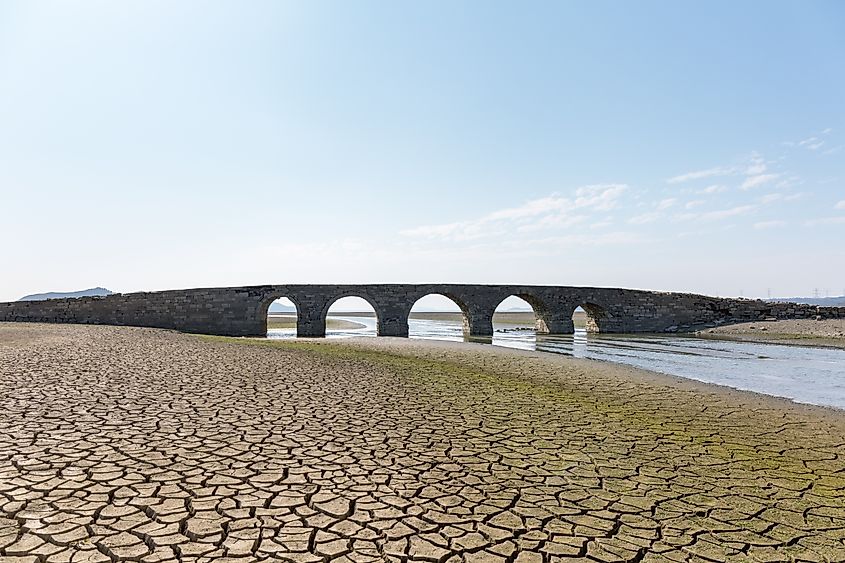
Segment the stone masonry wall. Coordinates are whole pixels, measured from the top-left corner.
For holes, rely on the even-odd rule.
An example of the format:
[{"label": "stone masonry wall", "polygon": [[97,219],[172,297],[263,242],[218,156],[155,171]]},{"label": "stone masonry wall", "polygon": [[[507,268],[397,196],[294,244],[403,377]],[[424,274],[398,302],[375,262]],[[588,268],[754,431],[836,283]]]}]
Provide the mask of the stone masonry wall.
[{"label": "stone masonry wall", "polygon": [[266,334],[267,307],[278,297],[288,297],[298,308],[297,328],[299,336],[324,336],[325,318],[331,304],[343,296],[358,296],[368,301],[376,311],[378,335],[407,337],[409,312],[419,297],[434,293],[445,295],[457,303],[463,312],[465,331],[473,335],[492,335],[492,315],[497,305],[508,296],[516,295],[531,303],[537,317],[537,331],[549,333],[569,333],[573,332],[572,315],[576,307],[583,306],[591,317],[587,328],[601,332],[686,332],[723,324],[770,319],[805,318],[845,318],[845,307],[820,307],[790,303],[771,303],[757,300],[727,299],[692,294],[656,292],[626,289],[548,286],[434,284],[374,284],[370,285],[278,285],[178,290],[69,299],[0,303],[0,321],[106,324],[164,328],[196,333],[238,336],[261,336]]}]

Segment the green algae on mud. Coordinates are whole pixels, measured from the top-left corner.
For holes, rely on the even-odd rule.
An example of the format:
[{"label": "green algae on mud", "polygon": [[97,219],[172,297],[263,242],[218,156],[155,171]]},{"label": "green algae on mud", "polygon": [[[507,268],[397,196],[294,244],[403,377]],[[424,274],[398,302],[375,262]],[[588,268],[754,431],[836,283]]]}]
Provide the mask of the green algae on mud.
[{"label": "green algae on mud", "polygon": [[[845,482],[833,487],[830,479],[822,479],[807,468],[804,457],[786,447],[768,447],[767,441],[759,439],[760,433],[789,434],[779,414],[772,420],[767,417],[755,421],[758,425],[732,424],[726,415],[737,416],[736,406],[730,404],[721,413],[695,399],[698,392],[672,388],[670,378],[665,385],[648,383],[649,391],[638,395],[626,387],[619,392],[605,390],[601,393],[581,383],[590,373],[580,374],[573,380],[565,367],[547,376],[538,376],[500,364],[495,367],[474,365],[463,358],[428,358],[409,355],[392,350],[370,349],[337,341],[273,341],[217,337],[203,337],[211,340],[265,346],[314,355],[331,362],[353,362],[390,369],[405,376],[407,383],[415,382],[459,411],[478,404],[478,391],[486,391],[485,403],[489,406],[532,407],[511,419],[514,425],[533,412],[579,411],[585,419],[596,419],[617,439],[642,444],[648,442],[655,450],[668,449],[690,455],[689,448],[699,460],[710,459],[710,464],[718,466],[730,464],[738,471],[762,472],[770,480],[778,480],[784,488],[812,489],[814,493],[825,497],[845,494]],[[595,363],[596,377],[602,372],[631,373],[634,369]],[[720,388],[713,386],[707,397],[719,396]],[[836,452],[821,456],[822,460],[838,458]],[[680,393],[688,400],[678,402],[673,400]],[[818,446],[828,448],[837,445],[829,442]],[[476,395],[466,392],[467,388],[476,390]],[[748,419],[748,415],[740,414],[740,419]]]}]

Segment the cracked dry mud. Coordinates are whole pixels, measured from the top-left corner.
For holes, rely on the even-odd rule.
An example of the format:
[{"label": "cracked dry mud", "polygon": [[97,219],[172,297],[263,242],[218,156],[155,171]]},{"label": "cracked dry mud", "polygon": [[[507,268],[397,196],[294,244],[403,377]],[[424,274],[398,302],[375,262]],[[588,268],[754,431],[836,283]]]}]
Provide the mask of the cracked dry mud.
[{"label": "cracked dry mud", "polygon": [[376,339],[361,342],[249,343],[135,328],[0,324],[0,562],[185,561],[349,561],[550,562],[577,559],[599,561],[843,561],[845,557],[845,427],[842,414],[605,364],[477,346]]}]

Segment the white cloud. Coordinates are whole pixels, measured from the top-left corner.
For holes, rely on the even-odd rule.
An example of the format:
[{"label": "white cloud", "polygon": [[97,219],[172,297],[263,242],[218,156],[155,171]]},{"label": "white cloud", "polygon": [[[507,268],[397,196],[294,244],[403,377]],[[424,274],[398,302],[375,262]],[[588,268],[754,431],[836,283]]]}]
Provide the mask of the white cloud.
[{"label": "white cloud", "polygon": [[760,230],[766,229],[777,228],[782,227],[787,225],[786,221],[778,220],[769,220],[771,221],[766,221],[754,223],[754,228]]},{"label": "white cloud", "polygon": [[708,169],[690,172],[676,176],[667,179],[667,183],[673,184],[711,177],[731,175],[736,172],[734,168],[718,167]]},{"label": "white cloud", "polygon": [[767,194],[761,197],[760,201],[765,204],[771,203],[783,199],[783,195],[779,193],[770,193],[772,194]]},{"label": "white cloud", "polygon": [[793,187],[804,183],[799,176],[792,176],[781,180],[776,184],[776,188],[783,189]]},{"label": "white cloud", "polygon": [[780,174],[760,174],[750,176],[746,179],[740,187],[742,190],[746,190],[755,188],[766,184],[778,178]]},{"label": "white cloud", "polygon": [[403,236],[432,239],[467,240],[486,238],[516,231],[523,232],[557,228],[566,228],[585,221],[588,217],[582,213],[577,215],[572,212],[576,210],[606,211],[614,208],[622,195],[629,187],[624,184],[599,184],[580,187],[575,191],[574,199],[556,194],[528,201],[519,206],[497,210],[476,219],[443,224],[425,225],[400,231]]},{"label": "white cloud", "polygon": [[470,235],[471,225],[465,222],[457,222],[453,223],[436,225],[426,225],[400,231],[402,235],[413,237],[432,238],[450,238],[448,237],[463,235],[461,238],[466,238]]},{"label": "white cloud", "polygon": [[672,222],[681,222],[686,223],[695,221],[698,222],[713,222],[718,221],[732,217],[748,214],[758,209],[759,205],[742,205],[730,208],[701,213],[691,213],[691,212],[675,214],[672,218]]},{"label": "white cloud", "polygon": [[583,215],[569,215],[565,212],[557,214],[544,216],[535,221],[530,222],[521,226],[516,229],[520,232],[528,232],[552,228],[567,228],[584,222],[590,217]]},{"label": "white cloud", "polygon": [[745,215],[757,209],[757,205],[744,205],[742,206],[737,206],[732,208],[720,210],[704,213],[699,216],[701,220],[710,221],[719,220],[740,215]]},{"label": "white cloud", "polygon": [[764,160],[760,154],[754,152],[751,157],[749,166],[746,169],[744,173],[749,176],[758,175],[762,174],[767,170],[767,166]]},{"label": "white cloud", "polygon": [[704,200],[694,200],[686,203],[685,206],[686,209],[692,209],[706,203]]},{"label": "white cloud", "polygon": [[700,214],[696,213],[679,213],[672,216],[672,222],[686,222],[698,220],[700,218]]},{"label": "white cloud", "polygon": [[635,216],[629,219],[627,223],[634,224],[645,224],[653,222],[659,219],[663,215],[658,212],[649,212],[639,215]]},{"label": "white cloud", "polygon": [[756,175],[764,173],[766,171],[767,167],[765,163],[755,163],[757,164],[752,164],[747,167],[745,173],[748,175]]},{"label": "white cloud", "polygon": [[718,185],[711,185],[703,189],[698,191],[697,193],[702,194],[709,194],[720,193],[728,190],[727,186],[716,184]]},{"label": "white cloud", "polygon": [[825,144],[825,140],[819,138],[819,135],[829,135],[834,130],[831,128],[826,128],[819,133],[799,141],[788,141],[781,143],[785,146],[792,147],[802,147],[812,151],[815,151],[819,149]]},{"label": "white cloud", "polygon": [[677,199],[673,198],[668,198],[660,201],[657,205],[657,210],[664,210],[669,208],[673,206],[677,203]]},{"label": "white cloud", "polygon": [[845,200],[842,200],[835,204],[834,209],[841,210],[845,210]]},{"label": "white cloud", "polygon": [[798,142],[798,146],[802,146],[810,150],[814,151],[819,149],[824,145],[825,141],[821,140],[817,137],[811,137]]},{"label": "white cloud", "polygon": [[651,241],[638,233],[619,231],[600,234],[571,234],[534,239],[525,241],[525,245],[544,248],[557,248],[571,246],[598,246],[638,244]]},{"label": "white cloud", "polygon": [[624,184],[600,184],[581,187],[576,190],[575,208],[588,207],[593,207],[598,210],[606,211],[615,207],[618,199],[629,187]]},{"label": "white cloud", "polygon": [[552,195],[547,197],[531,200],[517,207],[501,209],[488,214],[483,220],[489,221],[515,219],[531,217],[547,213],[551,211],[561,210],[571,206],[568,199],[556,195]]}]

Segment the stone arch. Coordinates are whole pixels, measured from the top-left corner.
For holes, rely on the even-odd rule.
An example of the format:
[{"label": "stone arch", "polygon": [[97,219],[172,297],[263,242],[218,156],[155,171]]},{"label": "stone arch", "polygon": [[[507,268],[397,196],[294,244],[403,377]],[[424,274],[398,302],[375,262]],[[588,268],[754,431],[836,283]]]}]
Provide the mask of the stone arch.
[{"label": "stone arch", "polygon": [[[450,300],[460,309],[462,317],[462,325],[464,334],[468,334],[471,332],[470,311],[468,304],[459,296],[449,292],[432,291],[427,293],[419,295],[414,298],[407,309],[408,313],[406,319],[406,325],[408,325],[407,319],[409,319],[413,308],[416,303],[425,297],[432,295],[440,295]],[[410,327],[408,326],[407,331],[410,332]]]},{"label": "stone arch", "polygon": [[545,301],[539,297],[533,294],[524,292],[516,292],[505,296],[498,300],[493,310],[493,314],[505,299],[512,297],[518,297],[530,305],[535,315],[535,331],[538,333],[554,333],[559,332],[558,322],[554,317],[552,311]]},{"label": "stone arch", "polygon": [[[606,307],[590,301],[586,301],[578,305],[585,311],[587,316],[586,321],[586,331],[592,333],[608,332],[609,325],[612,318]],[[572,309],[573,315],[577,306]]]},{"label": "stone arch", "polygon": [[379,306],[378,302],[371,296],[365,292],[352,290],[354,291],[346,291],[335,294],[333,294],[325,300],[324,305],[320,313],[320,319],[325,327],[326,318],[331,307],[335,303],[339,300],[348,297],[356,297],[364,300],[372,307],[376,318],[376,324],[379,325],[380,321],[384,315]]},{"label": "stone arch", "polygon": [[303,313],[302,307],[294,295],[286,292],[276,292],[269,294],[260,301],[258,307],[256,314],[263,329],[262,333],[266,336],[268,329],[268,321],[269,309],[273,302],[281,298],[286,298],[292,303],[295,309],[295,314],[297,326],[295,330],[298,337],[299,333],[299,326]]}]

